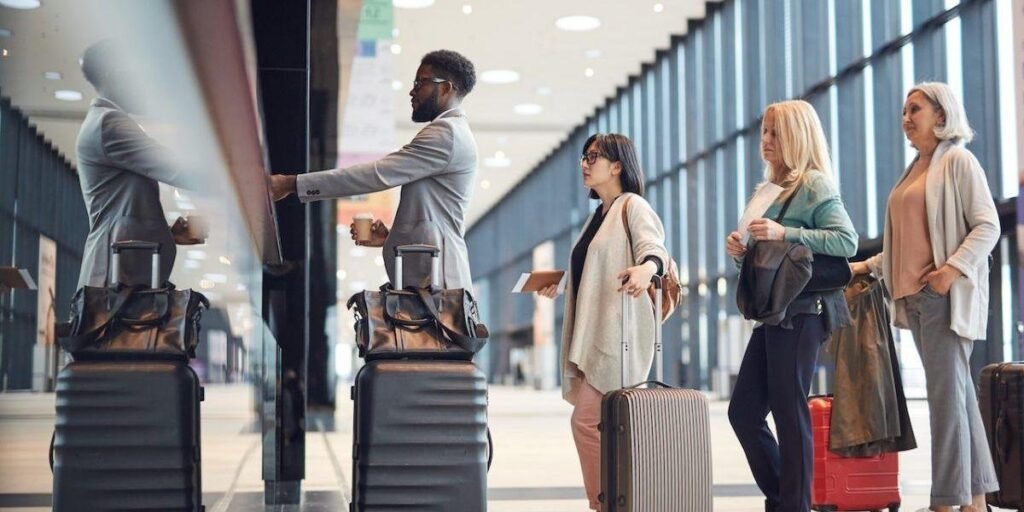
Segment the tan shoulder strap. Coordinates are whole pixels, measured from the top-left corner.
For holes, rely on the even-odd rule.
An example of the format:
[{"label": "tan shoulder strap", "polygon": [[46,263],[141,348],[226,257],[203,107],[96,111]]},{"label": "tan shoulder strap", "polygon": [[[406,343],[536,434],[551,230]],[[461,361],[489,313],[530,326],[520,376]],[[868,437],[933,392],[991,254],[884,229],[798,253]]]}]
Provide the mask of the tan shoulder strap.
[{"label": "tan shoulder strap", "polygon": [[[628,195],[623,204],[622,209],[622,219],[625,229],[630,249],[631,255],[633,251],[632,239],[631,232],[628,220],[628,204],[631,199]],[[635,262],[635,255],[634,260]]]}]

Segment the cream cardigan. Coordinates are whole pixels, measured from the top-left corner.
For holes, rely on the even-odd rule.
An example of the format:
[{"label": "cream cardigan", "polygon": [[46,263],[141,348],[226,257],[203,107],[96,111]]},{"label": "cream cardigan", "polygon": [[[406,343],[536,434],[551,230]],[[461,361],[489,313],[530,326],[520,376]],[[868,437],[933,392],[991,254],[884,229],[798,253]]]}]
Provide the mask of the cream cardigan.
[{"label": "cream cardigan", "polygon": [[[663,225],[655,212],[643,197],[633,194],[624,194],[614,201],[589,246],[580,282],[578,298],[575,293],[570,271],[566,289],[561,355],[563,399],[575,404],[581,378],[585,375],[589,383],[600,392],[605,393],[621,387],[621,382],[622,302],[617,274],[649,256],[656,256],[667,266],[669,261]],[[635,330],[631,339],[629,366],[632,384],[646,380],[652,362],[655,321],[652,304],[646,293],[638,299],[629,299]],[[631,196],[627,214],[633,240],[632,255],[622,220],[622,207],[627,196]],[[583,225],[582,234],[593,219],[593,213]]]},{"label": "cream cardigan", "polygon": [[[963,338],[977,340],[985,338],[988,318],[989,284],[988,256],[998,242],[1000,235],[998,216],[984,172],[977,159],[961,144],[945,141],[936,148],[927,172],[925,189],[927,213],[932,255],[937,269],[948,263],[964,275],[954,281],[949,292],[951,312],[951,330]],[[892,292],[889,276],[893,273],[892,259],[887,253],[892,246],[892,226],[891,213],[887,209],[882,252],[866,261],[872,272],[883,277],[886,287]],[[909,328],[904,301],[896,300],[894,306],[893,324],[902,328]],[[913,166],[912,162],[897,184],[902,183]]]}]

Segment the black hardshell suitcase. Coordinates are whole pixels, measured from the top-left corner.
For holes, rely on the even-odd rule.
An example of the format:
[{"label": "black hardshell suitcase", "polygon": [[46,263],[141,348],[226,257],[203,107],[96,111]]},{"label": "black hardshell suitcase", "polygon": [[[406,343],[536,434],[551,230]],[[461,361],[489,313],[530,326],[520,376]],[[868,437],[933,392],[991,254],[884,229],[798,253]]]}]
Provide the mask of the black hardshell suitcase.
[{"label": "black hardshell suitcase", "polygon": [[182,361],[80,361],[68,364],[58,375],[56,391],[56,424],[53,447],[53,510],[57,512],[143,510],[194,512],[203,510],[201,496],[199,404],[204,393],[193,370]]},{"label": "black hardshell suitcase", "polygon": [[[161,358],[150,360],[115,358],[105,360],[95,357],[70,363],[59,372],[56,387],[56,423],[50,453],[53,473],[53,510],[58,512],[149,511],[203,512],[201,488],[200,412],[203,390],[195,373],[184,359]],[[144,249],[153,251],[152,286],[159,286],[159,245],[154,243],[122,242],[113,245],[112,282],[116,283],[118,254],[123,249]]]},{"label": "black hardshell suitcase", "polygon": [[486,377],[469,361],[377,360],[368,363],[358,372],[352,392],[354,403],[353,492],[351,510],[361,512],[392,512],[402,510],[422,512],[485,512],[488,462],[487,407]]},{"label": "black hardshell suitcase", "polygon": [[[662,382],[662,359],[661,326],[657,323],[655,331],[656,380],[609,392],[602,399],[601,436],[602,512],[707,512],[713,510],[709,407],[707,399],[700,391],[670,387]],[[626,361],[629,348],[627,294],[623,292],[623,322],[622,361]],[[655,311],[661,312],[661,280],[656,277]],[[627,367],[622,364],[622,381],[624,386],[630,382]]]},{"label": "black hardshell suitcase", "polygon": [[1001,490],[987,495],[987,500],[990,505],[1024,511],[1024,362],[991,364],[983,368],[980,377],[979,403],[987,437]]}]

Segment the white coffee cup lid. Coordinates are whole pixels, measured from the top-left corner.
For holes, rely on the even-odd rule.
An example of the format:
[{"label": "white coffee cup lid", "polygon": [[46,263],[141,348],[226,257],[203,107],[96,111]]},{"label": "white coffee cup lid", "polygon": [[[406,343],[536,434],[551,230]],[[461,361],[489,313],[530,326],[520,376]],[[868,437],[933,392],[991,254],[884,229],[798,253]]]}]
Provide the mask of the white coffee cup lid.
[{"label": "white coffee cup lid", "polygon": [[368,213],[358,213],[360,214],[355,214],[353,218],[355,220],[371,220],[373,219],[373,215]]}]

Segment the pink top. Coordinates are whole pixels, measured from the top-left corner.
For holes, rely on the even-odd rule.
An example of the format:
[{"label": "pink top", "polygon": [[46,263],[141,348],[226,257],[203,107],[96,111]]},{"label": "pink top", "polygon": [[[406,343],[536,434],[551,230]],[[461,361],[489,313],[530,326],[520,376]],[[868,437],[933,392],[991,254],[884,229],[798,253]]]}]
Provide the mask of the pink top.
[{"label": "pink top", "polygon": [[924,276],[935,269],[927,218],[925,198],[925,188],[927,168],[916,174],[908,175],[906,179],[895,188],[890,196],[888,206],[891,213],[893,246],[891,250],[893,274],[891,286],[894,300],[919,293],[925,286],[921,281]]}]

